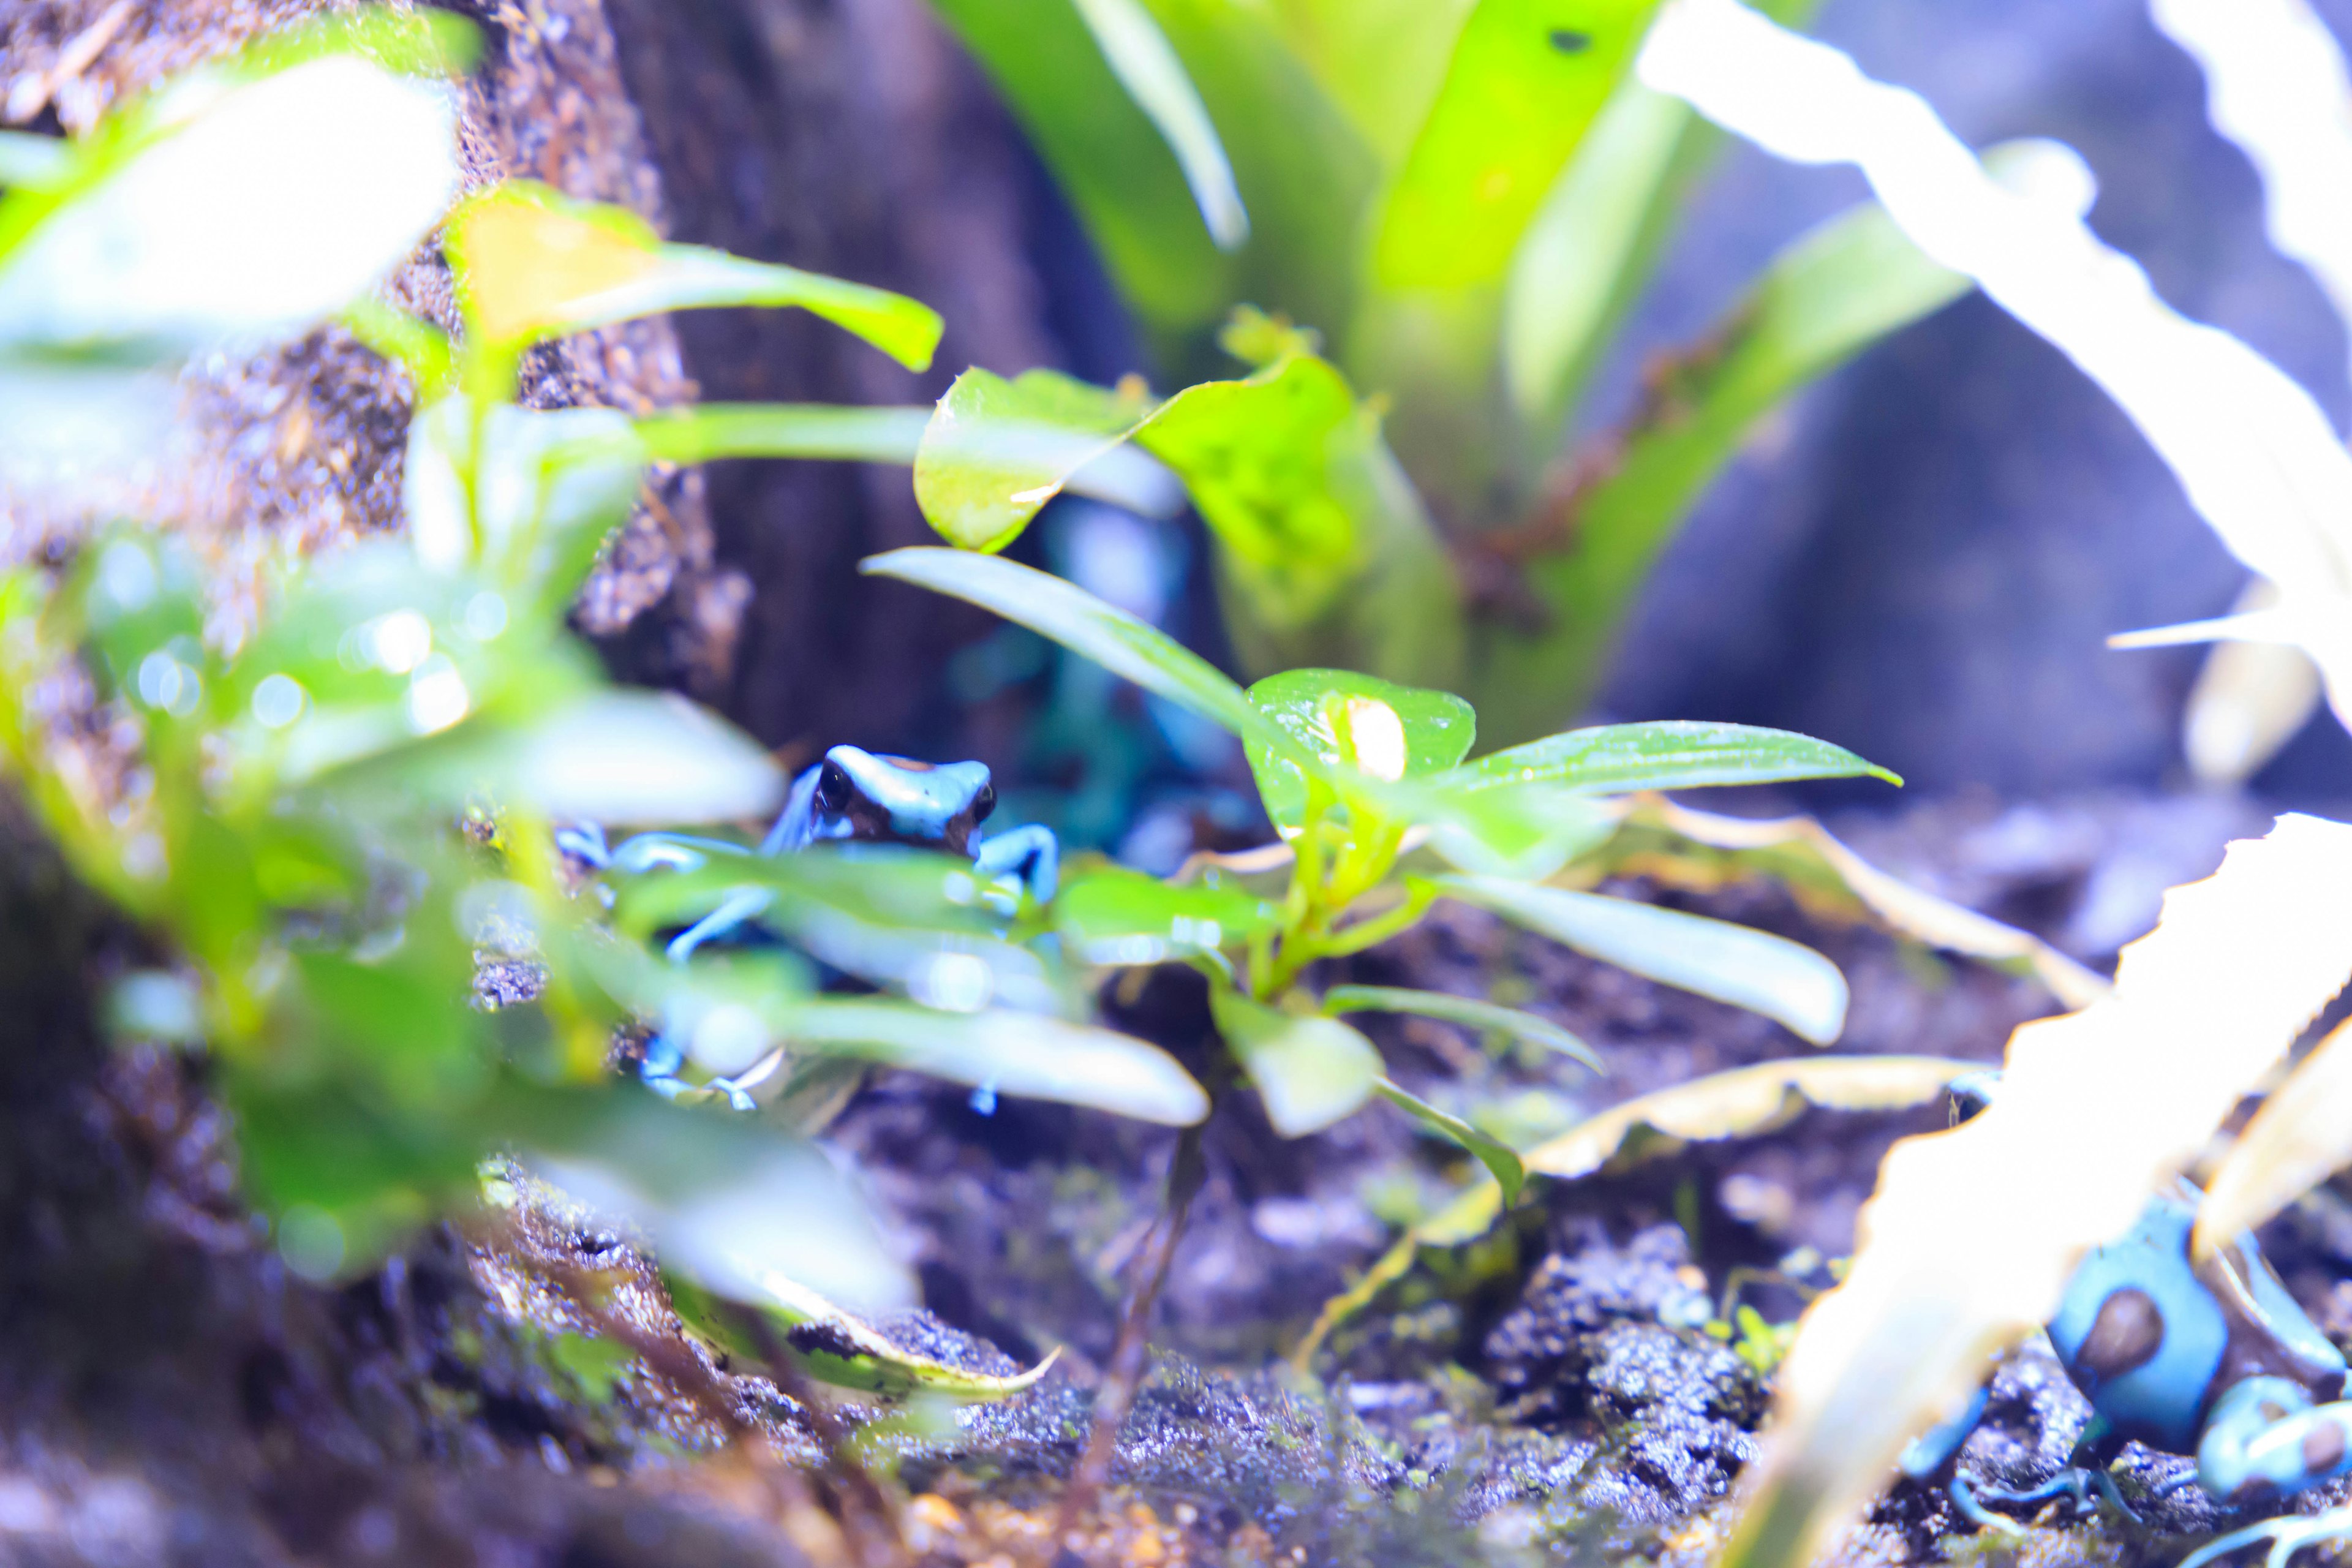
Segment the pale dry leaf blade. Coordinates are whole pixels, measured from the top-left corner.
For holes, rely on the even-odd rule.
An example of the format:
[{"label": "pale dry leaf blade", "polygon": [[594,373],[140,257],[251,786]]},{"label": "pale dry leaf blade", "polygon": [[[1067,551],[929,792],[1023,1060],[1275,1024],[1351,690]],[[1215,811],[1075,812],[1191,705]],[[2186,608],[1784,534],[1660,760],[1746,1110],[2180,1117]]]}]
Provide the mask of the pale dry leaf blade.
[{"label": "pale dry leaf blade", "polygon": [[2158,1183],[2180,1167],[2352,973],[2352,826],[2289,815],[2263,840],[2234,843],[2215,877],[2169,892],[2158,930],[2126,951],[2113,996],[2080,1013],[2024,1025],[2012,1038],[2001,1096],[1964,1127],[1896,1144],[1861,1220],[1858,1252],[1845,1282],[1813,1304],[1784,1366],[1753,1500],[1723,1561],[1733,1568],[1786,1568],[1811,1556],[1883,1481],[1903,1443],[1957,1400],[1990,1347],[2045,1321],[2081,1253],[2124,1232]]},{"label": "pale dry leaf blade", "polygon": [[2200,1211],[2193,1244],[2196,1257],[2208,1257],[2218,1245],[2261,1225],[2352,1161],[2352,1021],[2336,1026],[2263,1103],[2215,1173]]}]

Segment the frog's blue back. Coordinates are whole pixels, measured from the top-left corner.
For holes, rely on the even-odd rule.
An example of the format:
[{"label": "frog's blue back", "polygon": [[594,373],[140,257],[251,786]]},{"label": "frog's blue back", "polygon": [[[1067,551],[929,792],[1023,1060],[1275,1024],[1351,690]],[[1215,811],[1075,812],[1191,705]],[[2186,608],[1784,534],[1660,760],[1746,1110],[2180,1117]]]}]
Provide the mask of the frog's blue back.
[{"label": "frog's blue back", "polygon": [[2324,1401],[2340,1396],[2347,1362],[2294,1301],[2262,1258],[2251,1237],[2242,1237],[2201,1268],[2191,1263],[2189,1249],[2198,1194],[2184,1183],[2181,1193],[2153,1197],[2126,1237],[2085,1257],[2047,1331],[2062,1362],[2118,1436],[2173,1453],[2194,1453],[2212,1400],[2229,1384],[2257,1373],[2288,1376]]}]

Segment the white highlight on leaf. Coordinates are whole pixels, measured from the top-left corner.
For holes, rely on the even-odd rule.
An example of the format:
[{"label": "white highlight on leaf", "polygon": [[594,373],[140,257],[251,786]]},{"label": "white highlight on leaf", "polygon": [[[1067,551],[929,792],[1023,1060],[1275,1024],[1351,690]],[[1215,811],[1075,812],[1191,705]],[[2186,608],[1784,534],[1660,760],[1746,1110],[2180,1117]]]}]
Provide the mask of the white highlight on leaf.
[{"label": "white highlight on leaf", "polygon": [[2306,0],[2148,0],[2155,25],[2197,60],[2207,79],[2209,115],[2216,130],[2243,150],[2263,178],[2269,237],[2278,250],[2308,267],[2347,323],[2352,323],[2352,81],[2343,52]]},{"label": "white highlight on leaf", "polygon": [[1249,238],[1249,221],[1216,129],[1178,56],[1140,0],[1072,0],[1119,83],[1160,132],[1176,157],[1213,242],[1222,249],[1234,250]]},{"label": "white highlight on leaf", "polygon": [[349,56],[332,56],[226,89],[213,81],[183,84],[166,107],[181,109],[184,125],[41,223],[0,268],[0,342],[47,347],[135,341],[183,353],[224,337],[292,331],[348,303],[401,260],[441,216],[457,190],[452,102],[446,90]]},{"label": "white highlight on leaf", "polygon": [[2062,201],[2002,188],[1916,94],[1869,79],[1843,53],[1784,29],[1733,0],[1670,0],[1649,36],[1636,69],[1648,86],[1681,97],[1711,119],[1791,162],[1856,163],[1896,223],[1930,258],[1974,279],[1990,298],[2059,349],[2115,399],[2176,476],[2192,504],[2239,561],[2279,585],[2296,639],[2320,664],[2339,718],[2352,713],[2352,460],[2315,401],[2292,379],[2231,334],[2185,318],[2160,300],[2138,264],[2102,243]]}]

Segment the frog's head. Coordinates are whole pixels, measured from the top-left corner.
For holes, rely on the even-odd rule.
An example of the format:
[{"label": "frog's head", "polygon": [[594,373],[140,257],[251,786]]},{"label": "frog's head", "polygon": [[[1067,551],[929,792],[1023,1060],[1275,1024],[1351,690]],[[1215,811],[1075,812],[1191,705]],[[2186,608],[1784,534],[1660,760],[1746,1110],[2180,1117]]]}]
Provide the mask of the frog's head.
[{"label": "frog's head", "polygon": [[837,745],[829,750],[816,773],[813,807],[814,838],[899,842],[940,848],[959,855],[969,854],[973,831],[992,812],[996,798],[988,766],[977,762],[935,764],[913,759],[871,753],[852,745]]}]

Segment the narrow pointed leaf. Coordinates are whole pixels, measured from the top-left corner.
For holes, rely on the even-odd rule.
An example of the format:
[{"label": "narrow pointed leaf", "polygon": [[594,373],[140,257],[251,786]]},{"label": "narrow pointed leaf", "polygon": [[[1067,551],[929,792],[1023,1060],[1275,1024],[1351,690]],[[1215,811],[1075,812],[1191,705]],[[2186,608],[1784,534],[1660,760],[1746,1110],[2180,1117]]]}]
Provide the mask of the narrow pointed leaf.
[{"label": "narrow pointed leaf", "polygon": [[[988,1402],[1010,1396],[1035,1384],[1059,1358],[1058,1348],[1034,1368],[1013,1375],[993,1375],[957,1367],[898,1345],[880,1331],[779,1273],[766,1278],[747,1308],[767,1319],[774,1342],[807,1375],[825,1384],[896,1400],[925,1394],[961,1403]],[[746,1331],[733,1309],[685,1277],[672,1273],[666,1280],[675,1309],[687,1327],[734,1355],[757,1364],[766,1350],[757,1334]]]},{"label": "narrow pointed leaf", "polygon": [[1377,1080],[1375,1089],[1381,1097],[1415,1118],[1425,1126],[1475,1155],[1496,1179],[1505,1206],[1515,1202],[1528,1173],[1520,1157],[1507,1145],[1464,1121],[1408,1092],[1385,1077]]},{"label": "narrow pointed leaf", "polygon": [[648,457],[685,466],[730,458],[800,458],[911,466],[932,410],[918,406],[863,407],[810,404],[702,404],[644,416],[635,421],[635,431]]},{"label": "narrow pointed leaf", "polygon": [[1589,1046],[1570,1032],[1535,1015],[1489,1003],[1444,993],[1392,987],[1351,984],[1335,986],[1324,994],[1322,1007],[1327,1014],[1339,1015],[1360,1012],[1394,1013],[1429,1017],[1473,1028],[1503,1032],[1571,1057],[1595,1072],[1606,1074],[1606,1066]]},{"label": "narrow pointed leaf", "polygon": [[461,283],[461,300],[470,323],[491,343],[519,348],[539,341],[667,310],[730,306],[788,306],[804,309],[862,338],[913,370],[928,367],[941,331],[940,319],[927,305],[888,291],[705,247],[665,243],[642,219],[619,207],[579,202],[531,182],[510,182],[473,197],[451,220],[448,241]]},{"label": "narrow pointed leaf", "polygon": [[1489,787],[1540,782],[1583,793],[1608,794],[1721,785],[1745,785],[1826,777],[1873,776],[1900,785],[1900,777],[1837,746],[1793,732],[1739,725],[1685,721],[1662,721],[1608,726],[1565,732],[1478,758],[1440,782],[1451,785]]},{"label": "narrow pointed leaf", "polygon": [[1383,1074],[1378,1052],[1360,1032],[1332,1018],[1286,1014],[1221,985],[1212,988],[1211,1003],[1217,1027],[1263,1099],[1270,1121],[1284,1137],[1297,1137],[1319,1131],[1354,1112],[1369,1100]]},{"label": "narrow pointed leaf", "polygon": [[1206,1117],[1209,1100],[1199,1084],[1160,1047],[1112,1031],[1039,1015],[999,1010],[954,1014],[879,1000],[808,1003],[794,1009],[787,1025],[793,1041],[802,1047],[835,1049],[1015,1097],[1057,1100],[1168,1125],[1191,1125]]},{"label": "narrow pointed leaf", "polygon": [[1815,1045],[1832,1044],[1843,1031],[1848,995],[1844,977],[1832,962],[1801,944],[1745,927],[1625,900],[1490,878],[1448,877],[1440,881],[1445,895],[1476,905],[1565,945],[1650,979],[1762,1014]]},{"label": "narrow pointed leaf", "polygon": [[1185,68],[1141,0],[1072,0],[1112,69],[1139,108],[1150,117],[1177,158],[1208,231],[1220,249],[1232,251],[1247,240],[1250,226],[1222,141]]},{"label": "narrow pointed leaf", "polygon": [[1558,1135],[1523,1155],[1531,1173],[1571,1180],[1600,1171],[1615,1160],[1663,1157],[1691,1142],[1758,1135],[1784,1124],[1808,1105],[1845,1110],[1894,1110],[1933,1101],[1955,1077],[1984,1069],[1982,1062],[1911,1056],[1832,1056],[1775,1060],[1697,1079],[1622,1102]]}]

